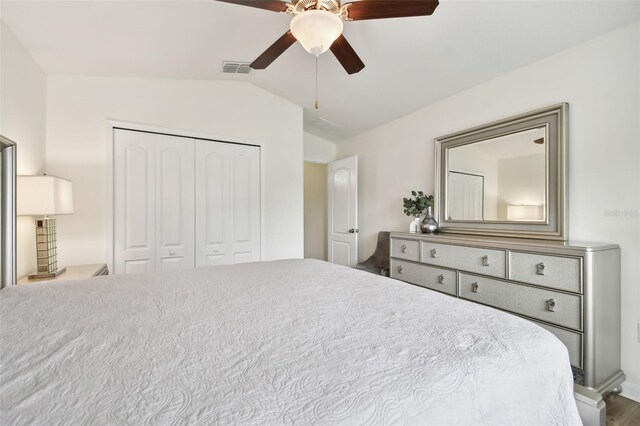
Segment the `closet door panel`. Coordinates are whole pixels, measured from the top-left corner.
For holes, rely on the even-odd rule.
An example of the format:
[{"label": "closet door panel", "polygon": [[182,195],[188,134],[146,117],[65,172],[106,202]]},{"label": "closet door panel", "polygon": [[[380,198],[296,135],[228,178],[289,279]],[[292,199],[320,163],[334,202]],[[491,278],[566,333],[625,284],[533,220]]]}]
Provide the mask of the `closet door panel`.
[{"label": "closet door panel", "polygon": [[156,135],[157,160],[156,177],[156,232],[158,268],[162,270],[185,269],[194,268],[194,228],[195,220],[193,211],[194,199],[194,173],[193,169],[194,143],[193,139],[162,135]]},{"label": "closet door panel", "polygon": [[231,169],[232,221],[233,236],[232,241],[233,263],[239,263],[260,260],[260,177],[259,148],[247,146],[237,146],[236,151],[230,159]]},{"label": "closet door panel", "polygon": [[153,135],[139,132],[132,132],[116,129],[114,135],[114,273],[149,272],[155,270],[155,169],[156,153],[153,139]]},{"label": "closet door panel", "polygon": [[145,260],[124,260],[124,270],[117,273],[123,273],[127,274],[134,273],[148,273],[153,271],[153,263],[150,258]]},{"label": "closet door panel", "polygon": [[259,148],[255,147],[208,141],[197,140],[196,145],[196,266],[206,266],[247,262],[260,259],[260,179]]},{"label": "closet door panel", "polygon": [[196,148],[195,162],[196,178],[196,266],[206,266],[225,265],[231,263],[227,252],[230,233],[228,228],[229,218],[229,166],[224,144],[198,140],[195,142]]},{"label": "closet door panel", "polygon": [[231,159],[232,171],[233,175],[231,181],[233,186],[232,195],[233,203],[232,214],[234,230],[234,244],[243,243],[248,243],[251,239],[251,224],[250,211],[252,207],[251,202],[251,180],[250,161],[245,154],[235,156]]}]

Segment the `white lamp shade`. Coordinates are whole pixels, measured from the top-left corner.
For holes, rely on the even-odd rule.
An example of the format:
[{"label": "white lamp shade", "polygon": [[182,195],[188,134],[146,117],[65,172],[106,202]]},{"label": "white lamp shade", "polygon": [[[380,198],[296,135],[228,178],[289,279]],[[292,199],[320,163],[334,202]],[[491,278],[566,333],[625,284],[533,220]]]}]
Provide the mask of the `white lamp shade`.
[{"label": "white lamp shade", "polygon": [[534,205],[507,205],[507,219],[511,221],[536,221],[541,220],[541,207]]},{"label": "white lamp shade", "polygon": [[338,37],[342,34],[343,28],[343,22],[341,18],[335,14],[324,10],[308,10],[297,15],[293,18],[290,24],[291,31],[294,36],[308,52],[317,56],[327,51]]},{"label": "white lamp shade", "polygon": [[61,215],[73,213],[73,195],[72,182],[68,180],[52,176],[18,176],[17,181],[17,215],[28,216]]}]

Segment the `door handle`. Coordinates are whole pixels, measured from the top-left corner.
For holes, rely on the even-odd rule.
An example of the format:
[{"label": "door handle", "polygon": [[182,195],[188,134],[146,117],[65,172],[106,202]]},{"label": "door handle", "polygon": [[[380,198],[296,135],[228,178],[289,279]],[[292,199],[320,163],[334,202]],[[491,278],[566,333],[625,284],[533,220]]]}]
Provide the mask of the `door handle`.
[{"label": "door handle", "polygon": [[352,234],[357,233],[359,233],[359,229],[355,228],[357,229],[352,228],[347,231]]},{"label": "door handle", "polygon": [[168,253],[172,256],[174,256],[176,254],[175,251],[171,251]]}]

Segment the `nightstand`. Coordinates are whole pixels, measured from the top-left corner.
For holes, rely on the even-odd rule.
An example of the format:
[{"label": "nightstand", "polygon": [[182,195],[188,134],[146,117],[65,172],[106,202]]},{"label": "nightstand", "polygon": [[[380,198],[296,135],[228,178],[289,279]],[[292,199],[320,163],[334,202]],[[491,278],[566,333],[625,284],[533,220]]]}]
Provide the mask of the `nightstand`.
[{"label": "nightstand", "polygon": [[108,275],[109,273],[107,265],[103,263],[104,264],[75,265],[66,267],[66,272],[55,278],[47,279],[29,279],[28,277],[24,277],[18,280],[18,285],[30,284],[47,281],[55,281],[78,280],[97,276]]}]

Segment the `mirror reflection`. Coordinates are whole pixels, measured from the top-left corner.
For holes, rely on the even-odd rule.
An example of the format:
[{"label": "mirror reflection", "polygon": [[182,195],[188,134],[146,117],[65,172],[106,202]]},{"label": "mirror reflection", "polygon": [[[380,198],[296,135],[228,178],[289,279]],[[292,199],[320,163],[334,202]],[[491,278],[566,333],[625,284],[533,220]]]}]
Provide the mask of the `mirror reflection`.
[{"label": "mirror reflection", "polygon": [[447,178],[446,215],[448,220],[481,221],[545,221],[547,192],[546,172],[547,166],[547,134],[546,127],[540,127],[447,149]]}]

